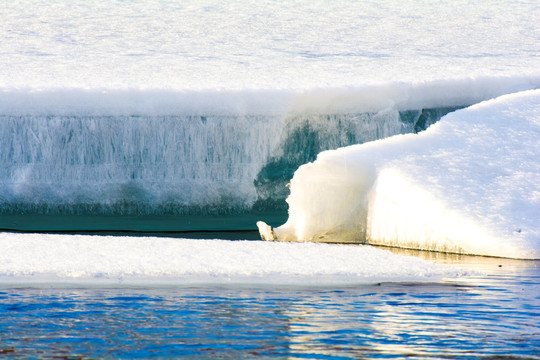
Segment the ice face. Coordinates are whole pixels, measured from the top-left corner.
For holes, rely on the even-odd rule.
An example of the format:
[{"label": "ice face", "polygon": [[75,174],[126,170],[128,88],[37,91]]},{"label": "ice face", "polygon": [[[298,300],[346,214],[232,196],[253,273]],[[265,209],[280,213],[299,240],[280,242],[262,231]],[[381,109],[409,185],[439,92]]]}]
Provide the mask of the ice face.
[{"label": "ice face", "polygon": [[286,185],[299,165],[313,160],[320,151],[375,140],[397,134],[421,131],[448,112],[467,104],[518,88],[534,86],[534,78],[516,77],[437,82],[418,84],[390,83],[378,86],[306,91],[231,91],[114,90],[5,90],[0,101],[0,208],[3,213],[87,213],[132,215],[151,214],[225,214],[246,212],[253,208],[260,210],[281,210],[288,192]]},{"label": "ice face", "polygon": [[315,162],[300,167],[291,182],[291,194],[289,198],[289,221],[274,230],[278,239],[304,241],[353,241],[412,248],[503,257],[540,258],[540,175],[540,119],[537,112],[540,107],[540,90],[509,95],[451,113],[423,133],[402,135],[369,143],[321,153]]},{"label": "ice face", "polygon": [[166,115],[160,116],[126,115],[24,115],[0,116],[0,163],[3,170],[0,174],[1,201],[4,212],[36,211],[33,207],[45,206],[48,212],[82,213],[96,211],[107,213],[121,212],[128,214],[192,213],[201,208],[209,207],[216,213],[236,212],[250,208],[258,198],[260,207],[268,199],[283,198],[282,192],[294,169],[301,164],[312,159],[322,150],[371,140],[413,130],[413,124],[401,122],[398,111],[387,111],[380,114],[367,114],[274,116],[270,115]]}]

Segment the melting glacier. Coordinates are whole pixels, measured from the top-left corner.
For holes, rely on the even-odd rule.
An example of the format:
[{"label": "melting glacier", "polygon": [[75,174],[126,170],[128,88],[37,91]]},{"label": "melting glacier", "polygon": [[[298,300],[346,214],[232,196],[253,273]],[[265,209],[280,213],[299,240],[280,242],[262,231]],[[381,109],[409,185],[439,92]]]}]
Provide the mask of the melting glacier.
[{"label": "melting glacier", "polygon": [[[163,1],[159,2],[61,1],[37,5],[29,0],[12,0],[0,7],[0,215],[0,228],[33,230],[106,229],[196,230],[253,229],[253,216],[286,218],[287,184],[298,166],[315,159],[318,152],[395,135],[421,131],[445,113],[504,94],[539,87],[536,2],[527,0],[486,3],[447,2],[432,6],[413,0],[400,1],[399,7],[373,2],[334,1],[331,5],[298,0],[292,3],[240,1],[232,3]],[[167,225],[156,225],[167,218]]]}]

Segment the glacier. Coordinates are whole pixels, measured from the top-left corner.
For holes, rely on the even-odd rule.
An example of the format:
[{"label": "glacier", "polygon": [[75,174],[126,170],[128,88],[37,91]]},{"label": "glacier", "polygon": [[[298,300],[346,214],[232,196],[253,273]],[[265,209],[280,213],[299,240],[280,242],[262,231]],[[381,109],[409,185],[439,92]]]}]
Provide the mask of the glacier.
[{"label": "glacier", "polygon": [[353,242],[417,249],[501,257],[540,259],[540,90],[532,90],[503,96],[448,114],[425,131],[417,134],[398,135],[385,139],[323,152],[318,155],[316,161],[301,166],[295,173],[290,185],[291,193],[287,200],[289,207],[289,217],[286,223],[274,229],[262,222],[258,223],[262,237],[268,240],[300,241]]}]

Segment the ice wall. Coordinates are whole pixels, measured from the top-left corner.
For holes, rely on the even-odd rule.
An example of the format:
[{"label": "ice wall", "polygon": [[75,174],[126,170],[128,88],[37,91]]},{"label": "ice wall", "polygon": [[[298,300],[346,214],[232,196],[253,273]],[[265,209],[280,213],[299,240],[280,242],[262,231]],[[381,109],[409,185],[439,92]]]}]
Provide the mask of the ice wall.
[{"label": "ice wall", "polygon": [[415,84],[391,83],[354,88],[315,89],[307,91],[279,90],[209,90],[205,91],[94,89],[2,89],[0,99],[0,213],[9,214],[37,213],[63,214],[178,215],[186,214],[211,215],[236,214],[248,211],[284,210],[284,200],[290,191],[286,186],[298,166],[313,160],[321,151],[374,140],[398,134],[422,131],[448,112],[481,99],[516,89],[535,86],[532,78],[484,78],[428,82]]},{"label": "ice wall", "polygon": [[181,213],[183,207],[192,205],[234,208],[244,206],[256,196],[252,183],[258,171],[278,144],[280,136],[279,118],[264,116],[91,116],[26,115],[22,116],[5,116],[0,118],[1,149],[0,153],[2,200],[8,206],[49,205],[52,210],[56,205],[68,211],[91,211],[92,207],[103,212],[151,213],[159,210],[154,207],[177,207],[174,211]]},{"label": "ice wall", "polygon": [[[187,213],[224,214],[247,210],[258,200],[257,207],[267,209],[277,202],[271,200],[286,188],[285,184],[299,165],[314,158],[319,151],[367,141],[400,133],[412,129],[412,125],[401,122],[398,111],[370,114],[317,115],[313,114],[286,117],[274,115],[157,116],[51,115],[0,116],[0,132],[2,139],[0,146],[0,199],[4,212],[116,213],[129,214],[183,214]],[[277,199],[284,200],[286,193]]]},{"label": "ice wall", "polygon": [[260,223],[264,236],[281,240],[314,241],[347,241],[441,251],[494,256],[536,259],[540,257],[540,129],[540,91],[534,90],[505,96],[451,113],[423,133],[397,136],[382,140],[320,153],[315,162],[301,166],[292,178],[288,221],[271,232]]}]

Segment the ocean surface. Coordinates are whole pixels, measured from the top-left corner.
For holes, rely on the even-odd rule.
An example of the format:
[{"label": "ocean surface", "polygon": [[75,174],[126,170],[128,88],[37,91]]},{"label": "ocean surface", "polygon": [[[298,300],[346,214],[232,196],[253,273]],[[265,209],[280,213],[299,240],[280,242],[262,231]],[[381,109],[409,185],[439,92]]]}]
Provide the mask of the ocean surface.
[{"label": "ocean surface", "polygon": [[276,227],[287,219],[289,183],[299,166],[315,160],[322,151],[423,131],[447,114],[498,96],[540,88],[540,6],[537,1],[314,1],[81,1],[43,1],[13,0],[0,5],[0,265],[0,357],[18,359],[159,358],[228,359],[249,358],[326,359],[391,358],[433,359],[540,359],[540,272],[538,260],[516,260],[401,250],[353,244],[298,244],[254,241],[257,219]]},{"label": "ocean surface", "polygon": [[474,271],[466,277],[430,283],[384,283],[346,286],[280,285],[248,285],[112,287],[87,287],[51,288],[47,286],[36,288],[23,286],[0,290],[0,353],[3,358],[23,359],[158,358],[228,359],[254,358],[283,359],[370,359],[374,358],[447,359],[540,359],[540,270],[538,261],[499,259],[396,250],[402,255],[428,258],[436,263],[449,264]]}]

